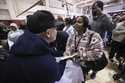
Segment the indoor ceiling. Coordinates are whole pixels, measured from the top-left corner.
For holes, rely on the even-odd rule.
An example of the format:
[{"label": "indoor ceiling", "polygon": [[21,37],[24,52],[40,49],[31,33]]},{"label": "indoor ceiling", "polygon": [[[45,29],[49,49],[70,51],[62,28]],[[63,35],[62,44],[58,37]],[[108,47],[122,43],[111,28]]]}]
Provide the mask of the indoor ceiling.
[{"label": "indoor ceiling", "polygon": [[[16,3],[16,1],[20,3],[17,4],[17,6],[20,6],[16,8],[21,8],[16,10],[21,10],[19,11],[18,11],[18,15],[16,16],[18,16],[24,13],[37,5],[45,6],[46,2],[46,1],[50,1],[48,0],[15,0]],[[65,3],[66,2],[73,5],[77,7],[83,8],[89,6],[90,6],[96,1],[98,0],[54,0],[52,0],[56,2],[57,1],[59,2],[60,1]],[[106,3],[113,2],[122,1],[120,0],[101,0]],[[21,6],[25,3],[27,3],[28,4],[29,2],[29,5]],[[22,9],[23,9],[23,10],[22,11]],[[21,13],[20,14],[20,12],[21,12]]]},{"label": "indoor ceiling", "polygon": [[[79,7],[82,7],[83,9],[83,7],[92,5],[92,3],[93,3],[98,0],[66,0],[66,1],[71,3]],[[102,1],[106,4],[114,3],[122,1],[123,0],[100,0]]]}]

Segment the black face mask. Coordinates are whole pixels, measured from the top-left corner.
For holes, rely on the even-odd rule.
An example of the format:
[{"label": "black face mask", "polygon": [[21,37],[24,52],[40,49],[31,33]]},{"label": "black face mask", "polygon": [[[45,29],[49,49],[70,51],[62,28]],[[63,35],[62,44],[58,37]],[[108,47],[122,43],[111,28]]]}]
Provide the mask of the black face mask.
[{"label": "black face mask", "polygon": [[95,16],[97,15],[97,10],[96,9],[92,9],[92,15]]},{"label": "black face mask", "polygon": [[97,18],[97,11],[93,10],[95,11],[92,10],[93,21],[94,20],[98,19]]},{"label": "black face mask", "polygon": [[98,18],[98,16],[93,16],[93,20],[97,20]]}]

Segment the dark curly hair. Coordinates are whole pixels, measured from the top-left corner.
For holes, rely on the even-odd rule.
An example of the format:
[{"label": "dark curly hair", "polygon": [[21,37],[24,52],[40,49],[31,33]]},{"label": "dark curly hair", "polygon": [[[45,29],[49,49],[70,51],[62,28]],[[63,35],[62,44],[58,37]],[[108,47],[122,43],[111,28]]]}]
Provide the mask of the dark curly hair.
[{"label": "dark curly hair", "polygon": [[48,11],[44,10],[39,10],[37,11],[32,15],[27,16],[27,25],[29,30],[34,33],[39,33],[44,32],[48,29],[54,27],[55,27],[55,19],[52,13]]}]

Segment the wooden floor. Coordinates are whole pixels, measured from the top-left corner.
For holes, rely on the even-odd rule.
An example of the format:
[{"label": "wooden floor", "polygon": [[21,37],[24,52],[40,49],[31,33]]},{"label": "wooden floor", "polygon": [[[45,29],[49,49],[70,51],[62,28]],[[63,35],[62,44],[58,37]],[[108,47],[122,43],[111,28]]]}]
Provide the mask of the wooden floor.
[{"label": "wooden floor", "polygon": [[88,79],[86,83],[119,83],[115,81],[114,81],[112,77],[113,75],[114,73],[115,75],[115,71],[111,69],[110,70],[107,66],[106,68],[98,72],[95,79],[93,80],[90,79],[89,81]]},{"label": "wooden floor", "polygon": [[[87,80],[86,83],[124,83],[119,81],[114,81],[112,77],[116,72],[114,71],[118,68],[116,68],[116,65],[115,65],[109,61],[109,64],[107,65],[108,66],[103,69],[104,70],[99,71],[96,75],[96,78],[92,80],[92,79]],[[107,56],[108,56],[108,55],[106,52]]]}]

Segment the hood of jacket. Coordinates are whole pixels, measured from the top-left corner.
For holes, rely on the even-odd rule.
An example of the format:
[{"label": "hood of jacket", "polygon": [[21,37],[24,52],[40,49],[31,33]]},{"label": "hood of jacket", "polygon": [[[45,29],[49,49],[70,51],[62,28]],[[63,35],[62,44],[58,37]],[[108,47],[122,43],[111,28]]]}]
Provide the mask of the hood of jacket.
[{"label": "hood of jacket", "polygon": [[50,52],[49,45],[45,39],[40,37],[39,35],[35,34],[34,34],[31,32],[27,30],[26,30],[22,36],[20,36],[16,43],[13,45],[10,51],[10,53],[16,56],[40,56],[45,55],[45,54]]}]

